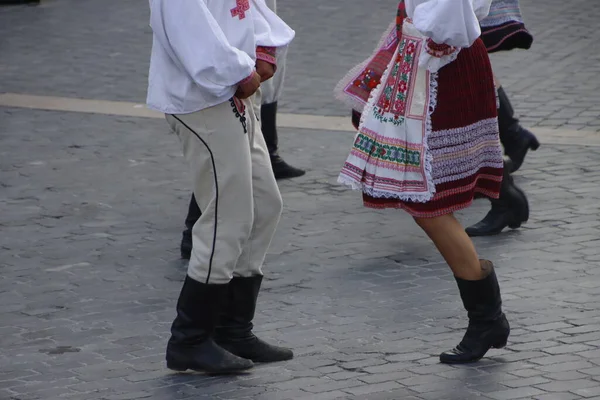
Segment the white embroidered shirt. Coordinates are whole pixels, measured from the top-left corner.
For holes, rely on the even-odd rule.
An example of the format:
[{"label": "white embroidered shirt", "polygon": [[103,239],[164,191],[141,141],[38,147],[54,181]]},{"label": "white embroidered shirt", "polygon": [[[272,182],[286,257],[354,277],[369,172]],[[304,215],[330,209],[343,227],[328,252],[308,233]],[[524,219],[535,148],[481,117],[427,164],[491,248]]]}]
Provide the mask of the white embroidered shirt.
[{"label": "white embroidered shirt", "polygon": [[413,22],[416,29],[436,44],[450,46],[450,49],[440,50],[442,54],[434,55],[430,52],[422,52],[419,64],[432,72],[436,71],[456,58],[460,49],[470,47],[481,35],[480,21],[488,15],[492,0],[405,0],[407,15]]},{"label": "white embroidered shirt", "polygon": [[150,108],[169,114],[183,114],[198,111],[225,102],[234,95],[238,84],[253,73],[257,57],[256,50],[258,46],[279,48],[287,46],[294,38],[295,32],[265,5],[264,0],[150,0],[151,17],[149,22],[153,32],[153,42],[150,65],[147,103]]}]

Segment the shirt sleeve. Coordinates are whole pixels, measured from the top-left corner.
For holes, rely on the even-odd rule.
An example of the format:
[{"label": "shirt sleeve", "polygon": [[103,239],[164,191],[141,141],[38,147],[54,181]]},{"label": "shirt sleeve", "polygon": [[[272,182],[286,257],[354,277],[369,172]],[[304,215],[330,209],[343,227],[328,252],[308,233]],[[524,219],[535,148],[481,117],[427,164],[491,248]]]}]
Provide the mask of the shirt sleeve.
[{"label": "shirt sleeve", "polygon": [[276,48],[288,46],[295,36],[295,32],[280,18],[266,5],[265,0],[251,0],[252,4],[252,15],[254,23],[256,42],[257,46]]},{"label": "shirt sleeve", "polygon": [[471,46],[481,34],[481,29],[478,21],[483,18],[488,14],[491,0],[429,0],[418,5],[415,9],[413,19],[413,23],[416,29],[436,43],[451,46],[458,48],[466,48]]},{"label": "shirt sleeve", "polygon": [[176,63],[189,74],[195,83],[210,93],[218,96],[245,79],[253,73],[255,66],[254,60],[246,53],[230,45],[225,35],[203,1],[199,0],[153,1],[151,11],[151,26],[156,36],[166,50]]}]

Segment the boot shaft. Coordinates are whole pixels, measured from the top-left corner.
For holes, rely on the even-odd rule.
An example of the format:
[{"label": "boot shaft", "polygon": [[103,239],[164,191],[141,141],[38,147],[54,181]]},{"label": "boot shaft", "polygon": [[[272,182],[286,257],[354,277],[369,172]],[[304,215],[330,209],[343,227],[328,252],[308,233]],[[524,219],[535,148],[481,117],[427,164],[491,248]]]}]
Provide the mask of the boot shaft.
[{"label": "boot shaft", "polygon": [[498,90],[499,103],[498,114],[499,129],[500,133],[500,138],[503,144],[508,140],[510,140],[518,133],[518,129],[515,128],[519,126],[519,120],[514,117],[514,110],[506,93],[501,86]]},{"label": "boot shaft", "polygon": [[267,104],[263,104],[261,107],[261,129],[266,143],[269,151],[270,156],[274,157],[278,155],[278,134],[277,130],[276,119],[278,104],[277,102]]},{"label": "boot shaft", "polygon": [[255,314],[257,300],[263,278],[260,274],[252,277],[234,277],[229,284],[227,299],[226,304],[221,313],[216,332],[218,337],[229,337],[242,338],[252,336],[253,322]]},{"label": "boot shaft", "polygon": [[482,275],[482,279],[475,281],[470,281],[455,277],[465,309],[468,313],[469,321],[494,321],[502,316],[502,302],[499,284],[495,272],[493,265],[490,261],[485,260],[481,260]]},{"label": "boot shaft", "polygon": [[187,229],[191,231],[193,227],[200,217],[201,215],[201,211],[196,201],[194,193],[192,194],[189,205],[188,209],[188,213],[185,220],[185,225]]},{"label": "boot shaft", "polygon": [[228,284],[223,284],[217,285],[200,283],[187,276],[186,277],[177,304],[177,315],[171,327],[171,342],[180,344],[185,343],[198,343],[204,341],[213,336],[216,327],[219,320],[220,314],[226,303],[228,290]]}]

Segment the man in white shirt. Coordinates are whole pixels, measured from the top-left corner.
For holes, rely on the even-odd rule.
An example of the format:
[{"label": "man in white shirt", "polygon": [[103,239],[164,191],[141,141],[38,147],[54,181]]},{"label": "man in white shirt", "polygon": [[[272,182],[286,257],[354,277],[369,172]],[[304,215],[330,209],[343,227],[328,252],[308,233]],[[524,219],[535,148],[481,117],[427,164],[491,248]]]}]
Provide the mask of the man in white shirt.
[{"label": "man in white shirt", "polygon": [[[277,123],[277,119],[278,101],[282,92],[286,66],[286,48],[276,54],[277,66],[277,70],[272,79],[265,81],[261,86],[261,98],[262,102],[260,112],[261,129],[267,145],[274,173],[277,180],[284,179],[290,179],[304,175],[305,171],[290,165],[282,158],[279,152],[279,145]],[[183,232],[180,246],[181,256],[184,259],[189,260],[191,256],[192,244],[192,228],[202,213],[196,202],[194,195],[192,193],[185,222],[186,229]],[[266,0],[267,6],[276,13],[276,0]]]},{"label": "man in white shirt", "polygon": [[255,95],[262,82],[274,76],[277,49],[284,49],[294,37],[294,32],[265,5],[264,0],[150,0],[153,41],[147,102],[150,108],[164,112],[171,129],[179,136],[186,160],[190,163],[193,175],[195,197],[204,214],[193,227],[193,249],[186,278],[177,305],[177,316],[171,328],[172,335],[167,346],[167,367],[177,371],[193,370],[211,373],[229,373],[252,368],[253,362],[270,362],[290,359],[294,356],[291,350],[267,344],[252,334],[252,323],[262,279],[262,264],[278,223],[282,208],[282,200],[271,168],[268,150],[261,132],[257,116],[260,106]]}]

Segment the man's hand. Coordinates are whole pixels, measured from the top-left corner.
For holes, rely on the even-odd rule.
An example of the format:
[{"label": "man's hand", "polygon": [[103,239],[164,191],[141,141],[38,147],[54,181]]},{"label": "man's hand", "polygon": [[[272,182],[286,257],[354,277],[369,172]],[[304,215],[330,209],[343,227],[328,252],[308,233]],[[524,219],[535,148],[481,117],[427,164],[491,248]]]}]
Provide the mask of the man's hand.
[{"label": "man's hand", "polygon": [[241,82],[238,86],[235,96],[240,99],[245,99],[251,96],[257,91],[260,86],[261,80],[261,76],[255,71],[251,77]]},{"label": "man's hand", "polygon": [[266,61],[260,59],[256,61],[256,70],[258,74],[259,74],[261,78],[261,82],[263,82],[267,80],[272,78],[275,72],[275,67],[271,64]]}]

